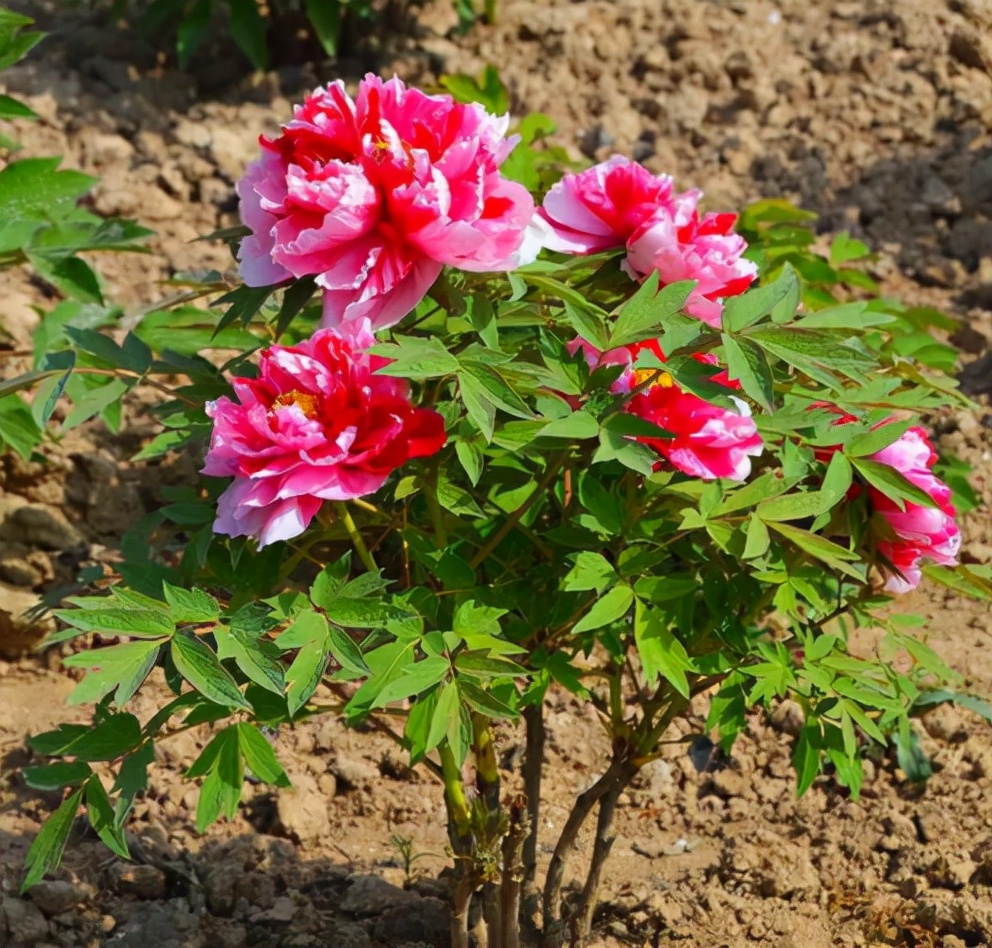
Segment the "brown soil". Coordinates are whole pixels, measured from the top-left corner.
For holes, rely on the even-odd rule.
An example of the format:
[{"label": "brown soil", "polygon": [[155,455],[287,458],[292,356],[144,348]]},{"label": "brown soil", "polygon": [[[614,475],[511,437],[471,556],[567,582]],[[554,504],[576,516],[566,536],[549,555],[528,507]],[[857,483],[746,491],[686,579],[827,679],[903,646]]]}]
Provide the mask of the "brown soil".
[{"label": "brown soil", "polygon": [[[787,195],[820,212],[825,234],[847,229],[880,251],[874,267],[887,292],[961,318],[955,336],[975,392],[992,387],[986,354],[992,333],[992,7],[989,0],[814,2],[804,0],[501,0],[500,23],[457,38],[448,0],[427,5],[415,38],[392,40],[323,70],[290,65],[260,78],[241,74],[229,50],[207,51],[186,75],[164,67],[143,43],[57,1],[19,4],[54,34],[29,60],[1,77],[7,90],[28,99],[44,121],[18,129],[27,154],[63,154],[66,164],[101,176],[92,204],[100,212],[130,216],[155,229],[154,256],[103,260],[108,296],[134,308],[160,297],[173,273],[229,267],[227,253],[192,238],[233,222],[233,188],[261,133],[285,117],[302,90],[340,73],[353,80],[368,66],[428,85],[443,71],[475,72],[487,61],[498,64],[514,95],[514,111],[542,110],[556,119],[560,143],[596,158],[618,149],[707,192],[711,207],[732,207],[761,196]],[[132,822],[136,866],[123,864],[85,834],[72,839],[60,880],[15,898],[24,853],[55,800],[27,791],[16,773],[29,759],[23,737],[81,716],[63,703],[72,684],[52,657],[21,656],[36,631],[8,621],[43,593],[73,584],[83,567],[111,556],[124,528],[159,501],[158,485],[190,476],[192,459],[167,467],[126,463],[151,426],[135,407],[122,437],[110,438],[92,426],[44,449],[46,464],[4,458],[0,475],[0,681],[0,943],[12,946],[359,946],[446,945],[443,813],[439,787],[378,734],[347,731],[331,719],[279,734],[276,745],[296,788],[278,795],[249,784],[240,817],[199,836],[191,829],[196,789],[180,777],[206,739],[183,734],[162,745],[150,788]],[[924,789],[908,783],[887,754],[871,760],[859,803],[824,777],[799,801],[789,763],[795,709],[786,706],[769,721],[757,713],[730,757],[699,771],[678,743],[619,801],[619,837],[593,942],[599,945],[935,946],[992,945],[992,747],[989,726],[974,715],[943,708],[926,717],[924,744],[937,772]],[[596,777],[608,749],[594,719],[568,697],[556,696],[549,707],[549,774],[541,830],[544,845],[563,821],[570,800]],[[963,675],[967,689],[992,695],[989,607],[924,589],[904,604],[927,618],[928,641]],[[992,498],[991,416],[982,411],[939,419],[940,443],[970,461],[985,505],[965,518],[966,558],[992,560],[987,504]],[[0,276],[0,317],[10,339],[0,361],[5,376],[18,369],[45,292],[19,272]],[[162,697],[154,686],[136,699],[136,714],[147,716]],[[520,734],[505,731],[500,748],[509,761],[520,751]],[[699,730],[706,712],[701,701],[682,731]],[[405,872],[398,839],[408,839],[416,859]],[[589,839],[582,838],[574,861],[589,857]]]}]

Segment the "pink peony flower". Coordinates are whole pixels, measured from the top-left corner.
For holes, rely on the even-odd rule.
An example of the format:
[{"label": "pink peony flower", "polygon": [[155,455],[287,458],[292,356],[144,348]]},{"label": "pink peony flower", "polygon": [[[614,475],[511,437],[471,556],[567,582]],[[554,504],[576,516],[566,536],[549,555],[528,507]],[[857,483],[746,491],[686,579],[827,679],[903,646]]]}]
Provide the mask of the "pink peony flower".
[{"label": "pink peony flower", "polygon": [[641,165],[622,156],[617,155],[580,173],[567,173],[546,194],[538,215],[551,228],[544,245],[549,249],[568,254],[589,254],[621,246],[646,222],[661,209],[674,210],[672,177],[655,176]]},{"label": "pink peony flower", "polygon": [[235,480],[220,497],[214,532],[257,537],[259,547],[302,534],[325,500],[346,500],[373,493],[381,487],[391,472],[411,459],[436,453],[445,443],[444,421],[437,412],[412,407],[406,381],[373,373],[387,361],[360,351],[358,345],[372,343],[368,324],[354,341],[342,339],[330,330],[319,330],[307,341],[292,347],[272,346],[262,352],[258,378],[233,380],[237,403],[224,396],[206,406],[215,426],[202,473]]},{"label": "pink peony flower", "polygon": [[956,565],[962,537],[955,521],[956,511],[951,501],[952,492],[949,487],[931,472],[937,457],[924,429],[913,427],[904,432],[896,441],[871,456],[871,460],[890,466],[933,499],[936,507],[927,507],[906,501],[904,509],[874,487],[869,487],[869,498],[873,510],[882,517],[896,538],[879,540],[877,548],[899,572],[889,574],[885,587],[889,592],[900,593],[916,588],[921,579],[920,563],[925,559],[941,565]]},{"label": "pink peony flower", "polygon": [[746,292],[758,271],[755,263],[741,258],[748,245],[741,236],[733,232],[736,215],[729,213],[710,213],[700,216],[696,207],[700,192],[688,192],[678,198],[675,215],[660,214],[645,223],[627,242],[627,266],[630,272],[642,278],[657,270],[663,285],[684,280],[695,280],[696,284],[685,305],[686,312],[715,328],[721,328],[722,300]]},{"label": "pink peony flower", "polygon": [[385,82],[368,74],[353,101],[339,81],[311,94],[276,139],[262,138],[263,155],[249,167],[238,187],[244,222],[253,232],[240,243],[241,274],[249,286],[262,286],[312,275],[323,291],[325,327],[369,318],[374,331],[394,324],[418,304],[446,264],[473,271],[507,270],[536,256],[541,237],[530,227],[534,203],[524,186],[502,178],[498,169],[516,143],[506,137],[508,118],[491,116],[481,106],[457,104],[449,95],[429,96],[394,79]]},{"label": "pink peony flower", "polygon": [[[650,422],[670,433],[670,437],[637,436],[635,440],[648,445],[679,471],[706,480],[721,478],[744,481],[751,473],[751,457],[762,454],[763,443],[745,402],[732,396],[737,412],[710,403],[678,387],[670,375],[652,368],[635,369],[638,353],[647,350],[664,363],[665,357],[657,341],[652,340],[601,353],[583,339],[570,345],[573,352],[581,349],[592,368],[601,365],[622,365],[625,369],[610,388],[615,394],[630,393],[646,382],[648,387],[636,393],[625,407],[625,411]],[[738,390],[741,386],[723,371],[712,376],[711,382]],[[717,358],[709,354],[699,354],[693,357],[704,364],[717,365]]]},{"label": "pink peony flower", "polygon": [[747,248],[744,239],[732,231],[736,218],[734,214],[699,214],[697,207],[701,194],[697,189],[675,195],[670,176],[654,176],[640,165],[620,156],[616,156],[579,174],[567,174],[547,194],[537,216],[552,231],[543,242],[549,249],[565,253],[588,254],[622,246],[628,248],[624,268],[633,279],[643,279],[656,270],[663,285],[683,280],[698,281],[686,304],[686,312],[719,329],[723,299],[745,292],[757,273],[756,265],[740,257]]}]

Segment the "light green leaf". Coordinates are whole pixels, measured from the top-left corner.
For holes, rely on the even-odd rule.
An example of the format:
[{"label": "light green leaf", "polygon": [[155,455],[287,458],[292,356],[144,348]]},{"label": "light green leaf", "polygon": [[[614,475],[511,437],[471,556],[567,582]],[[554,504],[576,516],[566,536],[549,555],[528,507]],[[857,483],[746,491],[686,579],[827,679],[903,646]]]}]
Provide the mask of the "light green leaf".
[{"label": "light green leaf", "polygon": [[634,600],[633,590],[627,584],[620,584],[613,587],[600,598],[595,603],[576,624],[572,629],[572,633],[576,634],[600,628],[617,620],[626,614]]},{"label": "light green leaf", "polygon": [[21,887],[21,892],[25,892],[38,882],[48,873],[58,868],[74,820],[82,799],[84,788],[80,787],[68,797],[44,823],[32,844],[25,859],[27,871]]}]

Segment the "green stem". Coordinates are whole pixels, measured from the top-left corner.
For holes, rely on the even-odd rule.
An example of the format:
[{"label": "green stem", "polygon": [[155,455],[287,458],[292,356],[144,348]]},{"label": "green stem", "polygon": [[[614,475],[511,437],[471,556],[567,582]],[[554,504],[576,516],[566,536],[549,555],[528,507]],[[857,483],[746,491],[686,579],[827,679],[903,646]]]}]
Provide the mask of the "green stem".
[{"label": "green stem", "polygon": [[447,532],[444,523],[444,515],[438,499],[437,488],[439,473],[438,467],[433,467],[428,476],[423,479],[424,495],[430,519],[434,529],[436,549],[441,550],[446,548],[448,544]]},{"label": "green stem", "polygon": [[360,532],[345,502],[335,502],[334,507],[359,557],[369,572],[378,572],[378,568],[362,537]]},{"label": "green stem", "polygon": [[471,816],[470,809],[465,792],[464,784],[461,771],[450,748],[445,744],[438,749],[442,767],[442,777],[445,789],[445,797],[449,815],[458,834],[463,836],[470,831]]},{"label": "green stem", "polygon": [[553,484],[565,463],[567,455],[563,454],[550,463],[542,479],[519,507],[510,514],[502,526],[487,541],[484,545],[475,555],[470,562],[470,566],[473,570],[478,568],[500,544],[533,505],[547,490]]}]

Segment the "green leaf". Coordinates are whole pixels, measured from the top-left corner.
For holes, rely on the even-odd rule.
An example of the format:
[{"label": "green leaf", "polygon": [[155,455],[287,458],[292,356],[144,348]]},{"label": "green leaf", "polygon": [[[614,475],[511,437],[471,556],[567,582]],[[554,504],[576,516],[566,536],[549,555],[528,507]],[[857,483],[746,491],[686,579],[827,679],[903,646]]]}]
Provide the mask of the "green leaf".
[{"label": "green leaf", "polygon": [[754,559],[764,555],[768,551],[770,544],[770,535],[766,526],[760,517],[752,515],[749,519],[744,550],[741,555],[744,560]]},{"label": "green leaf", "polygon": [[857,554],[821,536],[778,522],[768,522],[768,526],[792,542],[801,549],[840,572],[862,581],[863,576],[848,564],[860,558]]},{"label": "green leaf", "polygon": [[559,438],[567,440],[582,440],[594,438],[599,434],[600,426],[596,418],[584,410],[579,410],[560,418],[552,421],[542,427],[536,434],[543,437]]},{"label": "green leaf", "polygon": [[780,276],[772,283],[752,289],[741,295],[731,297],[724,301],[722,319],[724,332],[739,332],[771,313],[777,304],[796,291],[798,284],[798,279],[794,270],[787,263]]},{"label": "green leaf", "polygon": [[736,339],[724,332],[721,337],[727,361],[728,376],[739,381],[744,392],[766,411],[771,413],[774,394],[772,373],[765,355],[758,346],[746,338]]},{"label": "green leaf", "polygon": [[459,394],[467,412],[468,416],[482,434],[488,444],[492,441],[495,430],[495,419],[496,407],[485,388],[471,374],[463,373],[459,375]]},{"label": "green leaf", "polygon": [[578,622],[572,629],[573,634],[598,629],[619,619],[626,614],[634,600],[633,590],[627,584],[620,584],[607,591]]},{"label": "green leaf", "polygon": [[282,667],[279,661],[279,649],[273,642],[240,627],[233,620],[230,626],[219,625],[213,630],[217,643],[217,655],[220,660],[233,659],[239,668],[249,679],[265,689],[281,696],[285,690],[285,684]]},{"label": "green leaf", "polygon": [[40,791],[51,791],[81,784],[92,774],[92,770],[88,764],[82,761],[75,761],[69,762],[59,761],[50,764],[24,768],[20,773],[27,786]]},{"label": "green leaf", "polygon": [[894,736],[898,764],[909,780],[918,783],[925,783],[933,774],[932,762],[921,746],[918,733],[912,726],[907,718],[903,718]]},{"label": "green leaf", "polygon": [[456,454],[472,485],[476,487],[482,475],[484,460],[484,456],[482,451],[474,441],[459,439],[455,444]]},{"label": "green leaf", "polygon": [[48,873],[58,868],[77,812],[81,802],[84,790],[81,786],[65,800],[59,807],[43,824],[31,846],[25,859],[27,871],[21,887],[21,893],[25,892],[38,882]]},{"label": "green leaf", "polygon": [[401,673],[383,687],[370,706],[374,708],[384,707],[392,702],[408,699],[420,694],[439,682],[449,674],[451,666],[447,659],[439,656],[429,656],[423,660],[407,665]]},{"label": "green leaf", "polygon": [[448,682],[441,687],[434,708],[424,746],[424,753],[438,746],[445,737],[452,726],[452,722],[457,722],[459,715],[459,692],[455,682]]},{"label": "green leaf", "polygon": [[[38,118],[37,114],[30,107],[6,94],[0,94],[0,119],[6,120],[21,119],[34,119]],[[2,58],[3,51],[0,49],[0,58]]]},{"label": "green leaf", "polygon": [[130,642],[99,649],[93,649],[65,657],[63,665],[89,669],[89,673],[70,695],[68,699],[69,703],[96,702],[115,689],[115,702],[119,707],[127,702],[147,676],[156,661],[163,639]]},{"label": "green leaf", "polygon": [[55,610],[54,615],[69,624],[84,631],[126,635],[135,637],[159,639],[173,635],[174,623],[165,612],[163,603],[163,610],[125,608],[95,608],[60,610]]},{"label": "green leaf", "polygon": [[243,722],[236,725],[240,750],[245,762],[255,776],[264,782],[279,787],[290,787],[290,781],[278,760],[270,744],[253,724]]},{"label": "green leaf", "polygon": [[73,170],[57,170],[61,159],[57,157],[23,159],[10,163],[0,171],[0,220],[58,220],[74,209],[77,201],[90,189],[97,179]]},{"label": "green leaf", "polygon": [[179,65],[180,69],[186,70],[193,55],[205,39],[209,30],[211,10],[210,0],[198,0],[181,20],[177,32],[177,41],[176,45]]},{"label": "green leaf", "polygon": [[36,389],[31,408],[31,415],[38,429],[44,429],[51,417],[59,399],[64,392],[66,385],[72,374],[72,368],[75,362],[76,354],[70,352],[71,364],[63,374],[53,376],[42,381]]},{"label": "green leaf", "polygon": [[489,401],[507,413],[519,418],[528,419],[533,418],[534,414],[516,391],[499,371],[492,366],[470,358],[463,358],[461,362],[462,370],[459,374],[459,380],[463,381],[466,374],[470,375],[485,391]]},{"label": "green leaf", "polygon": [[195,588],[189,590],[174,586],[167,582],[162,584],[165,598],[171,608],[171,618],[174,623],[207,623],[215,621],[220,615],[220,607],[216,600],[203,590]]},{"label": "green leaf", "polygon": [[56,287],[64,296],[86,303],[94,303],[100,305],[104,303],[97,276],[91,267],[81,258],[73,256],[51,256],[35,252],[28,249],[26,253],[31,264],[41,277]]},{"label": "green leaf", "polygon": [[624,303],[616,313],[617,317],[609,339],[609,348],[615,348],[660,335],[664,320],[682,309],[696,284],[693,280],[675,282],[667,285],[659,291],[659,271],[654,271],[631,298]]},{"label": "green leaf", "polygon": [[200,638],[184,633],[176,633],[171,642],[170,655],[178,671],[196,690],[215,703],[232,708],[251,710],[250,704],[245,698],[231,674],[222,666],[216,654]]},{"label": "green leaf", "polygon": [[131,384],[120,379],[113,379],[99,387],[91,390],[85,397],[79,400],[68,414],[62,424],[63,430],[68,430],[81,424],[108,408],[112,404],[119,401],[126,392],[131,388]]},{"label": "green leaf", "polygon": [[863,259],[871,255],[870,248],[863,242],[853,238],[846,231],[837,234],[831,244],[829,255],[831,266],[838,267],[850,261]]},{"label": "green leaf", "polygon": [[14,450],[26,461],[30,459],[34,449],[42,439],[42,432],[33,419],[31,410],[18,394],[11,394],[0,398],[0,442]]},{"label": "green leaf", "polygon": [[109,715],[103,720],[91,727],[81,726],[63,726],[55,730],[28,738],[27,743],[35,752],[49,756],[71,756],[86,762],[114,760],[136,747],[142,740],[141,729],[137,718],[129,713]]},{"label": "green leaf", "polygon": [[606,351],[610,346],[605,319],[605,313],[597,307],[590,304],[578,305],[573,300],[564,300],[565,315],[580,337],[591,343],[601,351]]},{"label": "green leaf", "polygon": [[759,503],[756,509],[757,515],[765,522],[797,520],[817,517],[831,509],[844,499],[852,482],[852,474],[851,465],[841,453],[837,452],[833,455],[820,490],[782,495]]},{"label": "green leaf", "polygon": [[410,379],[431,379],[453,374],[459,371],[459,362],[448,350],[443,342],[437,337],[402,336],[389,343],[382,343],[374,346],[369,350],[374,354],[386,357],[390,362],[377,370],[377,374]]},{"label": "green leaf", "polygon": [[224,729],[216,735],[187,773],[189,777],[206,775],[201,787],[196,816],[196,829],[201,833],[222,814],[230,819],[235,816],[242,792],[244,769],[238,726],[234,725]]},{"label": "green leaf", "polygon": [[90,825],[105,845],[114,853],[124,859],[131,859],[123,828],[118,823],[114,808],[98,776],[94,774],[86,784],[85,793],[87,812]]},{"label": "green leaf", "polygon": [[634,630],[635,640],[642,663],[648,687],[653,687],[660,675],[666,680],[685,698],[690,698],[690,689],[687,672],[695,671],[695,667],[684,646],[670,629],[667,619],[637,599],[635,609]]},{"label": "green leaf", "polygon": [[574,565],[562,580],[560,587],[562,591],[579,591],[594,590],[600,594],[617,580],[616,570],[602,554],[590,551],[582,551],[576,555]]},{"label": "green leaf", "polygon": [[844,453],[852,458],[872,455],[894,443],[910,428],[919,423],[914,419],[887,423],[874,428],[866,433],[855,436],[845,443]]},{"label": "green leaf", "polygon": [[819,772],[822,740],[820,725],[818,721],[814,719],[806,722],[796,742],[792,759],[793,765],[797,775],[797,797],[801,797],[811,785]]},{"label": "green leaf", "polygon": [[250,61],[256,70],[265,70],[268,66],[267,29],[266,22],[262,17],[256,0],[230,0],[230,28],[231,36]]},{"label": "green leaf", "polygon": [[339,0],[305,0],[305,10],[316,35],[327,55],[333,58],[337,53],[340,31],[342,4]]},{"label": "green leaf", "polygon": [[932,508],[938,506],[933,498],[906,478],[902,473],[886,464],[855,456],[851,461],[855,469],[870,484],[904,509],[906,501],[923,507]]}]

